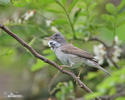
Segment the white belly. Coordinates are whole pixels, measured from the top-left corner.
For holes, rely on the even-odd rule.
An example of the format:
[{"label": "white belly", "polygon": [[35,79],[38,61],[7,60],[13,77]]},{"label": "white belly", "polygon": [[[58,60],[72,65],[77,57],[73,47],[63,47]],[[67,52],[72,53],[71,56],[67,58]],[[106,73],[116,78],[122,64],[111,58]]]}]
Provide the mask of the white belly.
[{"label": "white belly", "polygon": [[62,64],[74,67],[80,66],[83,62],[84,64],[84,58],[79,57],[71,54],[66,54],[61,51],[60,48],[58,48],[55,50],[54,51],[57,57],[62,63]]}]

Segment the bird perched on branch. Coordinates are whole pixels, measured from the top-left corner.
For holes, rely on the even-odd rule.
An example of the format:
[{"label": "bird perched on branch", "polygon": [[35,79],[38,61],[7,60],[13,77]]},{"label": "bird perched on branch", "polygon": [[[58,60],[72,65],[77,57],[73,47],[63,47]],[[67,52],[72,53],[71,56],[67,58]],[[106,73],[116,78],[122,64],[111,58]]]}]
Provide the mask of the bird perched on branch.
[{"label": "bird perched on branch", "polygon": [[49,40],[48,44],[55,53],[57,57],[61,62],[62,64],[70,66],[71,68],[76,66],[84,64],[97,68],[110,75],[110,73],[100,66],[94,57],[95,56],[93,56],[86,51],[83,50],[72,45],[73,44],[68,44],[65,39],[63,35],[62,34],[58,32],[59,33],[56,33],[50,37],[49,36]]}]

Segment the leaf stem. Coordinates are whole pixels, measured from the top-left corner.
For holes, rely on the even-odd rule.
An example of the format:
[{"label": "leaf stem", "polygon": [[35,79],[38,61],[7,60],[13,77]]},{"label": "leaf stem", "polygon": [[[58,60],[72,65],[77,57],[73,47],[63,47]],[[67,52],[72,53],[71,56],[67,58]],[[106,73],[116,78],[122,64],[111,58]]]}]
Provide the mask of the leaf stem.
[{"label": "leaf stem", "polygon": [[64,11],[66,15],[70,25],[72,30],[74,40],[75,39],[77,39],[75,32],[74,26],[70,18],[69,14],[63,5],[57,0],[56,1],[56,2]]}]

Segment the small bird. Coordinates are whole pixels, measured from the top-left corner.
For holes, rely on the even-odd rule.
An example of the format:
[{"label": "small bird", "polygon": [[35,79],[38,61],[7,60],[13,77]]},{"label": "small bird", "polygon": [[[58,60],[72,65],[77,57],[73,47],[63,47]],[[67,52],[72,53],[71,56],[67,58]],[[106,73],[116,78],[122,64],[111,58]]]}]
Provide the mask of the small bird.
[{"label": "small bird", "polygon": [[76,47],[71,44],[68,44],[65,39],[63,35],[59,32],[54,34],[50,37],[49,36],[49,40],[48,44],[55,53],[57,57],[61,62],[63,65],[67,65],[71,67],[71,68],[79,65],[85,64],[89,66],[91,66],[97,68],[110,75],[110,73],[100,66],[97,61],[94,57],[94,56],[88,53],[88,52]]}]

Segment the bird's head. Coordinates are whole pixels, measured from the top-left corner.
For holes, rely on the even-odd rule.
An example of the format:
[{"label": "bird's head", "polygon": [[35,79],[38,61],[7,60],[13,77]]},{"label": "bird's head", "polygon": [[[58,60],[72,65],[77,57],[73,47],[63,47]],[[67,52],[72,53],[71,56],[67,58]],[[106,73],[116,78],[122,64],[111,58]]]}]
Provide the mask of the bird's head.
[{"label": "bird's head", "polygon": [[52,48],[52,49],[57,48],[65,44],[66,44],[66,40],[65,39],[61,33],[56,33],[52,35],[49,39],[48,45]]}]

